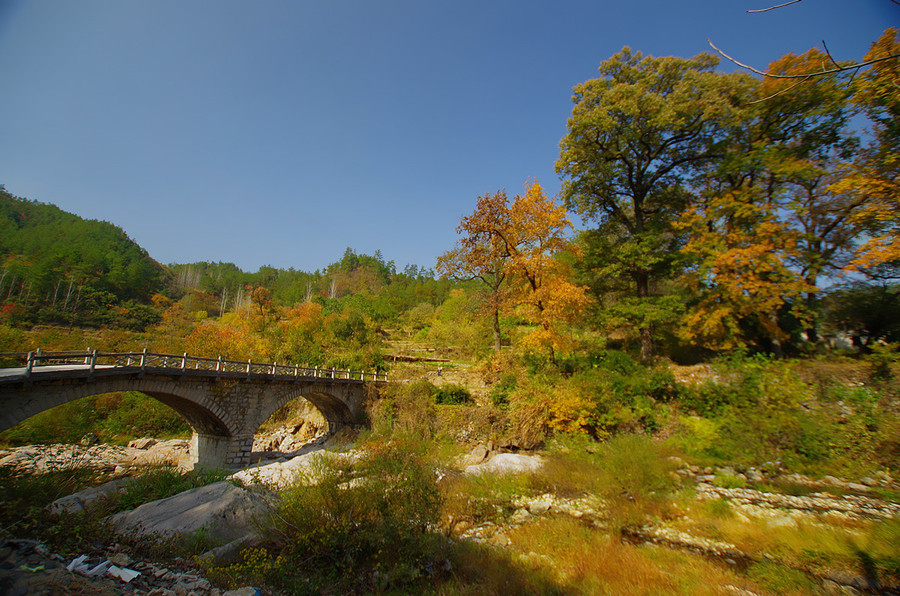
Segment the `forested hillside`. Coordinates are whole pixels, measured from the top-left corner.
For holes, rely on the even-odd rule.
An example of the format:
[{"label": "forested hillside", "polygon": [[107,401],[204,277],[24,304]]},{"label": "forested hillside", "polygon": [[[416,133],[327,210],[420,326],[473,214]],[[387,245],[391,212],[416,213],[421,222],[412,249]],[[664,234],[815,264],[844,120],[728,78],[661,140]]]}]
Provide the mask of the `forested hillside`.
[{"label": "forested hillside", "polygon": [[5,317],[17,322],[92,325],[108,324],[130,328],[141,328],[159,317],[146,307],[154,293],[163,288],[167,274],[165,268],[155,261],[121,229],[107,222],[83,219],[51,205],[13,196],[4,189],[0,189],[0,299]]}]

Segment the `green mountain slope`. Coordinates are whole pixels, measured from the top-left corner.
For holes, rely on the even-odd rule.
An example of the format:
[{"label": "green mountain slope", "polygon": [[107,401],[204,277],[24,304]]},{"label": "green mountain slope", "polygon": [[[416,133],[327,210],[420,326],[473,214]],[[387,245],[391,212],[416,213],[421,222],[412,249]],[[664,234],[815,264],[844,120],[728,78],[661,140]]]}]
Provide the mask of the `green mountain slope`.
[{"label": "green mountain slope", "polygon": [[[83,219],[51,205],[16,197],[0,187],[0,301],[8,315],[13,313],[33,323],[103,324],[112,322],[117,317],[139,314],[140,305],[149,303],[151,296],[161,289],[168,271],[155,261],[120,228],[107,222]],[[143,326],[133,322],[116,320],[129,326]]]}]

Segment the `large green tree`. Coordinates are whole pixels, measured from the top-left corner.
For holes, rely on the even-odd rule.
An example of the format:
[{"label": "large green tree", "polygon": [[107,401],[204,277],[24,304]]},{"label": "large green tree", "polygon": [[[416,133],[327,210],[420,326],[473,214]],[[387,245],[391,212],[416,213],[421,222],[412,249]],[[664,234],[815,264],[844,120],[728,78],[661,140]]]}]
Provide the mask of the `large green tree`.
[{"label": "large green tree", "polygon": [[596,252],[591,257],[598,275],[623,274],[630,282],[633,307],[624,315],[639,329],[642,358],[649,359],[654,353],[653,324],[665,317],[665,307],[656,300],[658,281],[671,274],[680,242],[670,223],[683,211],[689,197],[692,177],[721,155],[729,121],[734,117],[733,106],[748,84],[746,76],[717,72],[718,57],[704,53],[691,58],[645,56],[626,48],[600,65],[600,76],[574,87],[574,106],[555,169],[564,180],[562,195],[567,207],[597,224],[592,244]]}]

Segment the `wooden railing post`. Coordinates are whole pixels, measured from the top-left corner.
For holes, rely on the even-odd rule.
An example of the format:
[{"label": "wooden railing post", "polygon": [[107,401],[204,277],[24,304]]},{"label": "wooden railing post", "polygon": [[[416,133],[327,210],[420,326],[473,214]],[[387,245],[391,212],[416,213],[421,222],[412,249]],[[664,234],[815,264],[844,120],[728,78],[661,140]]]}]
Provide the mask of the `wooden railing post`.
[{"label": "wooden railing post", "polygon": [[219,355],[217,360],[216,367],[216,371],[219,372],[221,371],[222,363],[222,359],[221,355]]},{"label": "wooden railing post", "polygon": [[87,353],[84,362],[84,364],[90,364],[90,362],[92,351],[90,347],[87,348]]},{"label": "wooden railing post", "polygon": [[28,352],[27,358],[26,373],[26,377],[30,377],[33,369],[34,361],[34,352]]},{"label": "wooden railing post", "polygon": [[252,360],[250,359],[248,359],[247,363],[247,367],[246,372],[248,376],[250,375],[251,371]]},{"label": "wooden railing post", "polygon": [[97,350],[93,350],[90,357],[90,373],[93,374],[95,370],[97,357]]}]

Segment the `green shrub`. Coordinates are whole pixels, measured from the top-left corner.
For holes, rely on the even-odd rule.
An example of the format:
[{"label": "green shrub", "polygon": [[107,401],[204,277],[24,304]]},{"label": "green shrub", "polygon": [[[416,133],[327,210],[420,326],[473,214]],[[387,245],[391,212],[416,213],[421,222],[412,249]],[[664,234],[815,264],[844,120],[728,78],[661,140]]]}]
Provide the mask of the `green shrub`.
[{"label": "green shrub", "polygon": [[160,438],[184,437],[190,435],[190,429],[186,421],[175,411],[153,398],[136,392],[122,392],[92,396],[73,401],[40,413],[7,430],[0,434],[0,441],[13,445],[59,443],[76,443],[88,433],[93,433],[103,442],[123,444],[132,439],[144,436],[154,436]]},{"label": "green shrub", "polygon": [[499,408],[504,408],[508,406],[510,393],[515,389],[518,383],[518,375],[515,373],[505,373],[500,376],[498,381],[492,385],[490,395],[493,405]]},{"label": "green shrub", "polygon": [[744,488],[748,485],[746,479],[735,474],[721,473],[714,476],[713,483],[714,485],[719,487],[728,489],[739,488]]},{"label": "green shrub", "polygon": [[871,352],[867,358],[871,366],[870,376],[875,381],[888,381],[893,377],[892,366],[896,364],[900,359],[900,344],[895,343],[883,345],[875,344],[871,346]]},{"label": "green shrub", "polygon": [[432,390],[432,395],[435,402],[440,405],[460,405],[474,403],[472,396],[466,388],[459,385],[451,384],[440,387],[434,387]]},{"label": "green shrub", "polygon": [[406,385],[392,384],[382,389],[377,399],[367,400],[366,406],[372,432],[377,436],[384,437],[399,436],[407,439],[430,440],[435,436],[437,425],[437,415],[433,395],[434,385],[423,380]]},{"label": "green shrub", "polygon": [[[317,482],[300,481],[282,494],[272,525],[266,533],[274,539],[265,552],[251,551],[245,554],[243,565],[251,564],[257,576],[269,586],[292,593],[371,593],[389,589],[398,590],[425,577],[446,554],[443,538],[434,530],[438,522],[441,501],[435,474],[422,455],[394,443],[370,446],[369,454],[352,467],[335,459],[318,458],[311,475]],[[241,571],[240,564],[225,573]]]}]

